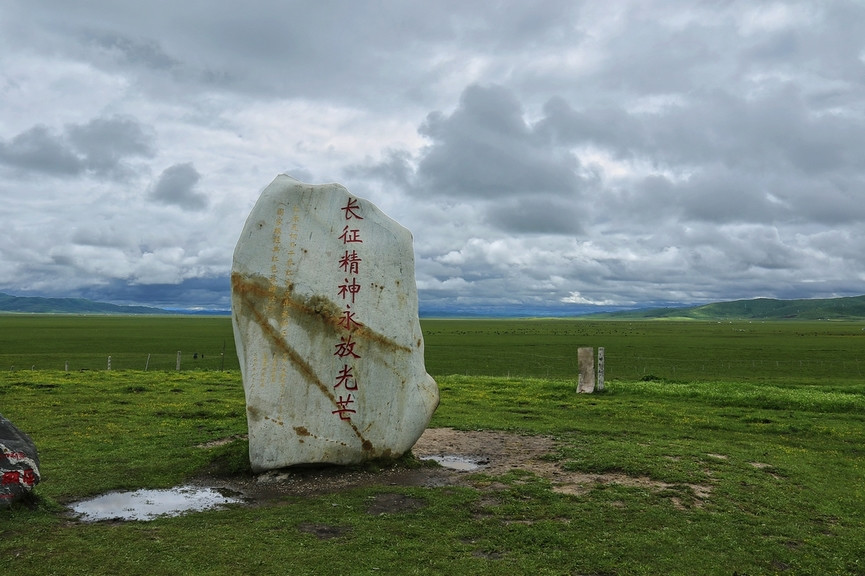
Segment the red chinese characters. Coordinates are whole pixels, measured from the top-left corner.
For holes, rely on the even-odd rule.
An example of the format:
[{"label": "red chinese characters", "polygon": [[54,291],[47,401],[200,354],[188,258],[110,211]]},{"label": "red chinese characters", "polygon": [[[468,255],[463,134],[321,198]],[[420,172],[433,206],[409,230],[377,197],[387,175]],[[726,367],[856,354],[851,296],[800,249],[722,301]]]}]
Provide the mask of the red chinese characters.
[{"label": "red chinese characters", "polygon": [[353,277],[350,284],[348,278],[345,279],[345,284],[340,285],[339,288],[338,295],[344,300],[350,296],[352,304],[354,303],[356,294],[360,291],[361,286],[357,282],[357,278]]},{"label": "red chinese characters", "polygon": [[353,219],[363,220],[363,219],[359,214],[360,208],[357,199],[353,198],[349,198],[346,206],[342,208],[346,221]]},{"label": "red chinese characters", "polygon": [[5,486],[23,484],[31,487],[35,484],[36,480],[34,471],[29,469],[17,470],[6,471],[2,473],[2,477],[0,477],[0,484]]},{"label": "red chinese characters", "polygon": [[334,388],[338,388],[341,386],[347,390],[357,390],[357,385],[356,380],[354,380],[353,368],[347,365],[345,365],[337,377]]},{"label": "red chinese characters", "polygon": [[361,352],[353,336],[353,331],[364,325],[357,319],[357,313],[352,308],[363,285],[358,281],[361,271],[362,256],[358,253],[359,246],[350,249],[348,245],[359,245],[363,243],[362,232],[359,223],[351,221],[362,221],[361,208],[356,198],[349,198],[345,206],[341,208],[345,224],[338,238],[346,248],[343,254],[337,260],[336,265],[344,275],[344,281],[336,287],[336,295],[345,305],[337,325],[346,333],[340,336],[340,341],[334,345],[334,355],[343,361],[342,367],[335,376],[334,383],[336,409],[331,412],[343,420],[351,420],[352,415],[357,413],[355,406],[357,399],[351,392],[358,390],[359,384],[355,375],[356,361],[362,358]]},{"label": "red chinese characters", "polygon": [[340,358],[346,358],[348,357],[357,359],[361,357],[354,351],[357,342],[352,341],[352,335],[350,334],[346,337],[340,337],[340,343],[335,346],[337,349],[334,355]]},{"label": "red chinese characters", "polygon": [[332,411],[333,414],[339,414],[340,419],[345,420],[351,420],[351,414],[355,414],[357,411],[348,407],[355,402],[350,393],[346,397],[340,396],[336,403],[337,405],[337,410]]},{"label": "red chinese characters", "polygon": [[359,274],[359,265],[362,260],[357,253],[356,250],[352,250],[350,254],[348,250],[346,250],[344,256],[340,257],[339,264],[340,268],[347,274]]}]

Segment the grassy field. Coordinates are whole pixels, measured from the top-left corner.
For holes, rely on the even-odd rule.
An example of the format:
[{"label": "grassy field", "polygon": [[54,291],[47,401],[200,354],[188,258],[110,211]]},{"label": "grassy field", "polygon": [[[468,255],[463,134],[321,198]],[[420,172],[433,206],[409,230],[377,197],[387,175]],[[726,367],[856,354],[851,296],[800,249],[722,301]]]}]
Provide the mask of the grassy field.
[{"label": "grassy field", "polygon": [[0,368],[8,370],[66,370],[67,364],[70,371],[107,369],[109,355],[113,370],[172,370],[176,368],[177,352],[181,352],[181,369],[238,370],[230,317],[104,316],[40,315],[0,315]]},{"label": "grassy field", "polygon": [[[67,501],[116,489],[169,487],[203,474],[240,478],[248,474],[245,441],[202,450],[202,443],[245,433],[243,394],[227,318],[85,318],[0,317],[0,361],[17,368],[0,372],[0,412],[33,435],[40,448],[44,477],[35,506],[0,510],[0,561],[6,572],[20,574],[593,574],[865,574],[865,384],[858,367],[865,359],[865,334],[861,323],[590,322],[574,320],[424,320],[428,369],[438,380],[443,399],[431,426],[512,431],[554,437],[557,446],[546,458],[564,471],[642,479],[647,483],[603,483],[581,494],[559,494],[551,480],[520,469],[496,478],[477,473],[468,487],[365,486],[317,497],[288,496],[260,506],[243,506],[146,522],[72,523],[64,514]],[[608,384],[605,394],[575,395],[576,346],[605,346]],[[392,492],[423,503],[403,513],[369,514],[370,500]],[[343,536],[323,541],[300,529],[309,522],[343,527]],[[161,350],[167,359],[144,373],[143,360]],[[227,341],[225,360],[208,364]],[[183,370],[175,371],[176,350],[183,350]],[[419,463],[406,459],[386,466],[411,467]],[[110,354],[114,370],[107,372],[101,359]],[[196,365],[189,357],[197,351],[206,361]]]},{"label": "grassy field", "polygon": [[452,374],[573,378],[577,371],[576,350],[579,346],[605,347],[606,376],[611,379],[640,379],[650,376],[672,379],[705,381],[730,380],[803,383],[810,381],[862,384],[865,370],[865,322],[805,322],[593,321],[574,319],[541,319],[533,320],[424,320],[423,325],[427,348],[427,366],[431,374]]},{"label": "grassy field", "polygon": [[[547,378],[574,378],[577,372],[576,349],[580,346],[605,347],[607,379],[642,379],[651,376],[674,380],[709,381],[720,379],[782,383],[833,382],[839,385],[862,383],[865,369],[865,322],[799,321],[752,322],[654,321],[594,321],[575,319],[423,320],[422,325],[425,337],[427,370],[433,375],[525,376]],[[229,317],[185,317],[0,315],[0,370],[105,370],[110,356],[113,370],[175,370],[178,351],[181,351],[181,370],[239,370]]]}]

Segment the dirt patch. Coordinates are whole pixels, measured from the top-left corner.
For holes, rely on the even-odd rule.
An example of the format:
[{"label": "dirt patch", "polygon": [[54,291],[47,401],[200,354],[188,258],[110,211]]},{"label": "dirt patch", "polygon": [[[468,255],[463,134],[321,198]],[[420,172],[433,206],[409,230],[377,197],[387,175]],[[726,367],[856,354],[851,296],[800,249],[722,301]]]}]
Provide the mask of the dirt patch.
[{"label": "dirt patch", "polygon": [[367,509],[367,513],[371,515],[376,515],[415,511],[425,507],[427,503],[420,499],[396,493],[382,493],[373,497]]},{"label": "dirt patch", "polygon": [[475,460],[478,464],[477,470],[492,475],[500,475],[515,469],[534,471],[538,467],[546,464],[540,458],[555,451],[556,444],[551,438],[544,436],[525,436],[499,431],[460,431],[449,428],[432,428],[425,431],[412,450],[415,456],[422,458],[449,456],[458,456]]},{"label": "dirt patch", "polygon": [[[636,477],[619,474],[592,474],[573,472],[562,472],[553,474],[555,484],[552,488],[554,492],[566,494],[579,495],[587,493],[594,487],[600,485],[618,485],[628,487],[648,489],[653,492],[664,492],[671,495],[671,499],[675,506],[682,509],[689,507],[686,503],[690,501],[692,506],[701,507],[711,494],[712,486],[700,484],[672,484],[659,481],[646,477]],[[677,490],[684,493],[685,498],[673,495]]]},{"label": "dirt patch", "polygon": [[757,470],[761,470],[767,473],[776,480],[782,480],[782,478],[771,464],[760,462],[750,462],[749,464]]},{"label": "dirt patch", "polygon": [[326,540],[336,538],[347,534],[352,530],[348,527],[340,526],[332,526],[323,524],[303,523],[298,526],[298,530],[305,533],[311,534],[322,540]]},{"label": "dirt patch", "polygon": [[201,444],[196,445],[197,448],[212,448],[225,445],[235,441],[235,440],[246,439],[248,435],[244,434],[237,434],[208,442]]},{"label": "dirt patch", "polygon": [[[244,482],[225,482],[222,487],[237,490],[256,502],[289,495],[303,496],[332,493],[351,488],[369,486],[409,486],[438,487],[456,485],[470,485],[491,492],[506,488],[501,482],[478,482],[474,473],[482,473],[486,476],[501,476],[513,470],[525,470],[550,481],[554,492],[580,496],[603,484],[615,484],[667,493],[684,493],[691,505],[698,507],[710,496],[713,487],[706,485],[674,485],[643,477],[634,477],[621,474],[594,474],[566,471],[556,462],[546,457],[556,452],[556,442],[548,436],[526,436],[500,431],[461,431],[448,428],[427,429],[412,449],[413,455],[422,460],[454,456],[477,464],[471,471],[459,470],[430,464],[417,468],[396,465],[370,470],[335,466],[323,467],[300,467],[266,472]],[[382,494],[369,506],[369,513],[376,514],[413,510],[426,505],[421,501],[396,494]],[[681,497],[671,496],[675,505],[683,507]]]}]

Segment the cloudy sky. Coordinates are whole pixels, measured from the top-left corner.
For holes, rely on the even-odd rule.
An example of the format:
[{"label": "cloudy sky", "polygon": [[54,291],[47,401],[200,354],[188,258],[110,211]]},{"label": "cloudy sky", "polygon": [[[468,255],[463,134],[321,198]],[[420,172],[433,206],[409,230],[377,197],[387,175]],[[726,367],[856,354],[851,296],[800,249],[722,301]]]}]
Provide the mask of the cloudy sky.
[{"label": "cloudy sky", "polygon": [[857,0],[820,2],[547,0],[521,1],[229,1],[5,0],[0,11],[0,291],[16,295],[68,296],[169,307],[228,308],[231,255],[243,224],[260,191],[280,172],[311,183],[340,182],[409,228],[414,236],[421,310],[553,310],[580,312],[593,308],[695,303],[758,297],[819,298],[865,294],[865,4]]}]

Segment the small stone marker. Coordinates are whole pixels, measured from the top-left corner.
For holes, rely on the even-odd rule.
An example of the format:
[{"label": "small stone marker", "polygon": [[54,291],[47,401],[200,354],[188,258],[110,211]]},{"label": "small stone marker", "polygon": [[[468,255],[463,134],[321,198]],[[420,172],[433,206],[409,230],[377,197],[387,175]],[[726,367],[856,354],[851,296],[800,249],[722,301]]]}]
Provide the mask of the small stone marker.
[{"label": "small stone marker", "polygon": [[37,449],[33,441],[28,435],[17,428],[12,422],[0,415],[0,506],[8,505],[31,492],[33,488],[41,479]]},{"label": "small stone marker", "polygon": [[264,190],[248,218],[235,250],[232,269],[232,320],[246,398],[250,460],[254,472],[301,464],[329,463],[350,464],[377,458],[396,458],[408,451],[422,434],[439,402],[438,387],[425,370],[423,337],[420,329],[411,234],[371,203],[353,195],[339,184],[308,185],[281,174]]},{"label": "small stone marker", "polygon": [[578,356],[579,376],[577,393],[593,393],[595,386],[594,355],[594,349],[591,347],[578,347]]},{"label": "small stone marker", "polygon": [[598,363],[597,370],[597,376],[596,391],[603,391],[605,384],[605,348],[599,346],[597,356]]}]

